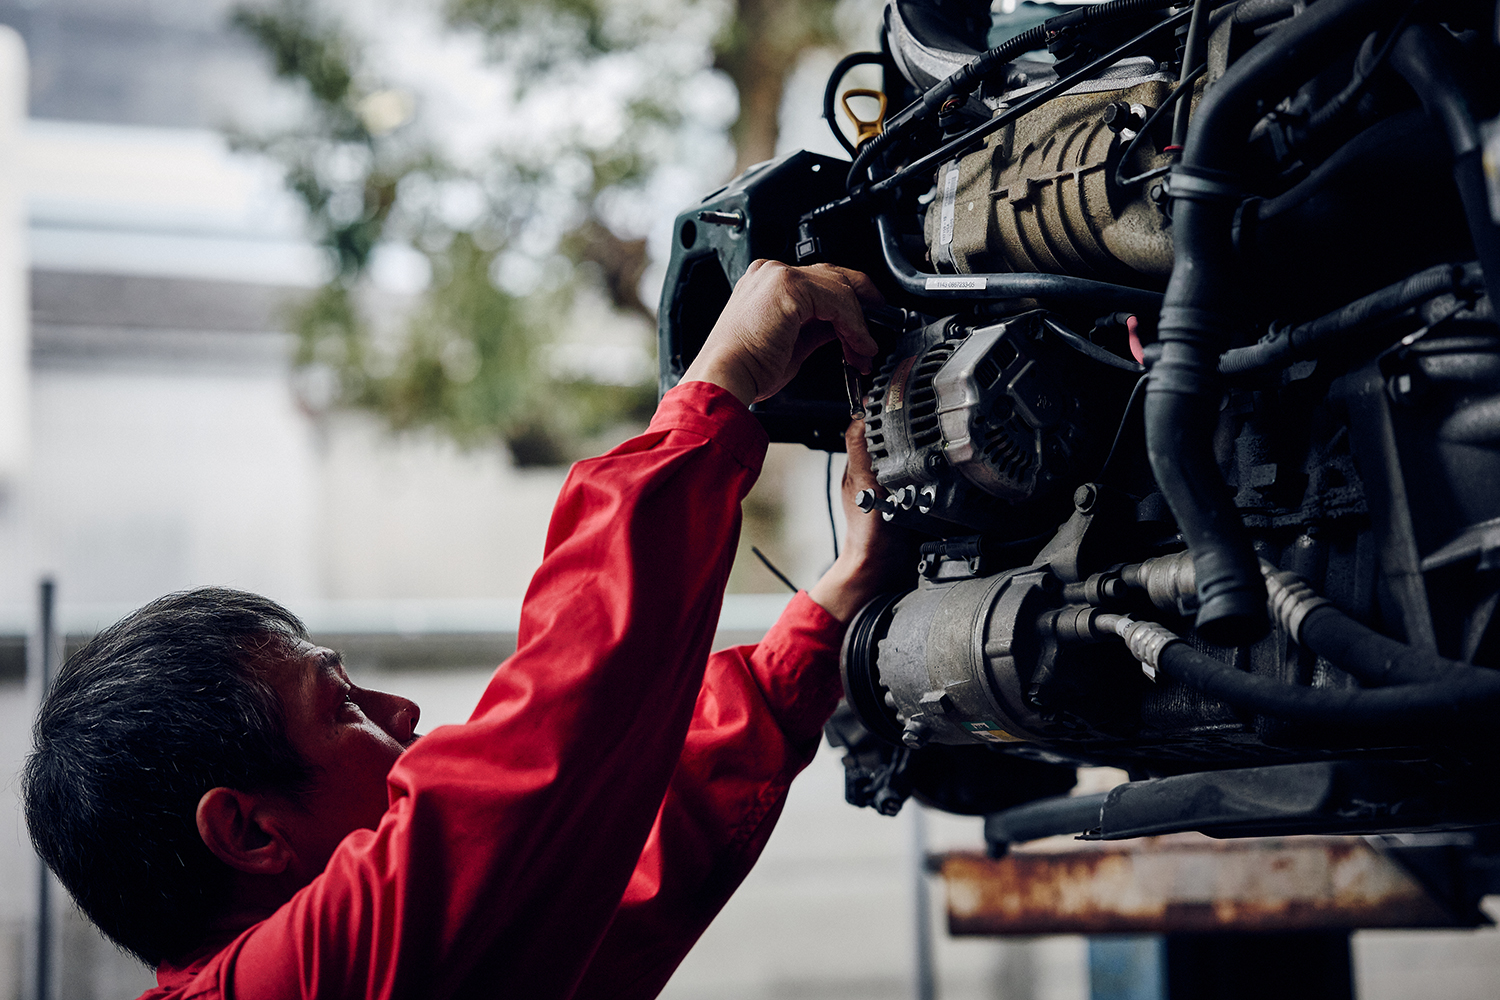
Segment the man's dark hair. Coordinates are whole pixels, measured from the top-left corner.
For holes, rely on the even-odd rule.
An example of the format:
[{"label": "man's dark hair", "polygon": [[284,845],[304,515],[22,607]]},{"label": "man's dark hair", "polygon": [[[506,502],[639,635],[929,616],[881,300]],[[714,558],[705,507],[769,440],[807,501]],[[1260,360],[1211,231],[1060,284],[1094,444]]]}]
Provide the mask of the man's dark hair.
[{"label": "man's dark hair", "polygon": [[266,598],[228,589],[206,588],[162,597],[100,633],[66,663],[44,701],[34,728],[35,746],[22,776],[26,818],[35,848],[89,917],[114,941],[152,966],[201,945],[205,931],[226,901],[231,870],[206,848],[196,828],[196,807],[204,791],[220,786],[249,791],[276,789],[296,798],[310,777],[309,767],[288,740],[281,702],[265,673],[269,665],[290,655],[306,628],[293,614]]}]

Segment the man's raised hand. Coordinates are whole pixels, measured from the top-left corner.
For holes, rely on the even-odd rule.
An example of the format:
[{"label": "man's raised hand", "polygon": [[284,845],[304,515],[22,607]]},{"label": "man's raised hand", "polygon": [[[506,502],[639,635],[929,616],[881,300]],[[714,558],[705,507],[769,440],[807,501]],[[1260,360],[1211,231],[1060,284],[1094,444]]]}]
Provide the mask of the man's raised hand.
[{"label": "man's raised hand", "polygon": [[909,550],[907,533],[884,520],[878,512],[864,513],[855,502],[857,492],[871,488],[881,495],[885,494],[875,478],[865,439],[865,422],[861,419],[852,422],[844,435],[848,457],[841,490],[847,529],[844,546],[833,564],[809,591],[809,596],[838,620],[847,623],[859,609],[884,590],[901,585],[903,577],[915,563]]},{"label": "man's raised hand", "polygon": [[683,381],[706,381],[723,387],[747,404],[768,398],[785,386],[814,349],[835,338],[841,342],[845,360],[861,372],[868,372],[877,347],[865,325],[860,302],[878,303],[883,300],[868,277],[858,272],[827,264],[796,268],[774,261],[756,260],[740,280],[705,343],[683,377]]}]

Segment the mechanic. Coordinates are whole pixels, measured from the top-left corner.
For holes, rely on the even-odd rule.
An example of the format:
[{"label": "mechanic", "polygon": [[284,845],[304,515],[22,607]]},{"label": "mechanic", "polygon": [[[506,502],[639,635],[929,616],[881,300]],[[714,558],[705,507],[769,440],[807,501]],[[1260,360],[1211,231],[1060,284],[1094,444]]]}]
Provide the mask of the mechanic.
[{"label": "mechanic", "polygon": [[[879,299],[867,277],[844,269],[757,262],[744,276],[681,385],[666,394],[647,433],[573,469],[557,501],[542,562],[524,601],[516,653],[496,671],[469,722],[416,738],[417,706],[406,699],[353,686],[334,651],[313,646],[297,618],[265,598],[217,588],[167,596],[104,631],[64,667],[40,714],[24,781],[27,818],[36,847],[88,915],[116,942],[158,969],[152,998],[473,997],[653,997],[755,861],[780,811],[790,780],[810,759],[839,693],[837,652],[844,623],[880,588],[896,557],[881,537],[882,519],[851,516],[844,552],[810,592],[799,593],[759,645],[709,653],[740,528],[740,501],[756,479],[768,440],[746,406],[784,387],[813,348],[837,337],[850,364],[865,372],[875,351],[859,303]],[[873,479],[858,425],[850,430],[844,506]]]}]

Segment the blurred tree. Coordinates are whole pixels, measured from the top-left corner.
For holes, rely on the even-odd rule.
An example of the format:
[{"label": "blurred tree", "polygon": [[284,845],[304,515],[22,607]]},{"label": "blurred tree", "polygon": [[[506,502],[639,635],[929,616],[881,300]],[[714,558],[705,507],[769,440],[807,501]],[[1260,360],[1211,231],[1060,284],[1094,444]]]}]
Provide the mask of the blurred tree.
[{"label": "blurred tree", "polygon": [[[778,120],[786,79],[807,49],[839,42],[833,16],[838,0],[734,0],[713,43],[714,66],[728,74],[740,98],[740,111],[730,131],[736,146],[736,172],[774,155],[778,133]],[[558,50],[570,44],[599,56],[639,43],[642,35],[671,24],[670,9],[658,7],[655,13],[645,0],[448,0],[452,23],[477,26],[510,53],[527,52],[540,66],[565,55]],[[634,30],[622,32],[614,26],[623,18]],[[691,6],[705,0],[679,0],[678,6]],[[538,45],[537,36],[551,40]]]},{"label": "blurred tree", "polygon": [[778,136],[779,116],[786,81],[806,49],[833,44],[839,39],[832,19],[837,0],[735,0],[735,12],[715,46],[715,65],[725,71],[733,81],[740,98],[740,114],[732,128],[737,154],[736,173],[774,155]]},{"label": "blurred tree", "polygon": [[[806,49],[834,41],[833,0],[734,0],[732,7],[715,7],[715,0],[434,0],[449,30],[482,38],[490,66],[507,71],[519,97],[565,92],[591,77],[625,81],[610,94],[614,121],[559,128],[543,141],[496,149],[482,163],[461,165],[421,136],[418,95],[386,83],[324,0],[277,0],[276,5],[239,7],[233,20],[267,52],[278,75],[302,86],[310,100],[310,114],[298,129],[236,140],[279,161],[332,262],[332,278],[293,316],[304,385],[321,386],[322,401],[374,410],[397,428],[434,426],[466,444],[501,439],[523,465],[568,460],[577,440],[624,418],[644,418],[654,405],[654,387],[607,385],[550,371],[545,361],[552,325],[568,308],[570,281],[535,281],[519,290],[503,276],[554,254],[591,274],[613,308],[654,322],[653,311],[638,294],[647,259],[645,239],[621,236],[610,223],[610,207],[643,190],[672,148],[671,138],[683,125],[682,97],[692,65],[671,59],[668,47],[687,18],[715,18],[719,29],[699,61],[722,70],[739,90],[739,116],[731,127],[738,169],[773,155],[785,79]],[[362,288],[379,251],[405,246],[432,272],[415,308],[399,319],[371,309]]]}]

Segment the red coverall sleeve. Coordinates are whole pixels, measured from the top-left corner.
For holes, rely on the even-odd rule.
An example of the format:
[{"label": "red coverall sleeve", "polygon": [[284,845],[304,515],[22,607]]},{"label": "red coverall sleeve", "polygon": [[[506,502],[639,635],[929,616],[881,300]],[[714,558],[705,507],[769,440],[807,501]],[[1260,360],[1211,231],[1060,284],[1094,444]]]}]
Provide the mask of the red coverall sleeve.
[{"label": "red coverall sleeve", "polygon": [[271,917],[251,928],[194,973],[178,995],[219,993],[242,1000],[347,997],[509,996],[540,1000],[571,995],[619,906],[678,764],[701,684],[740,524],[739,503],[758,473],[766,442],[760,427],[732,395],[703,383],[690,383],[669,392],[646,434],[574,468],[556,505],[543,560],[524,603],[517,652],[497,670],[468,724],[436,729],[403,755],[389,776],[390,807],[377,831],[356,831],[343,841],[324,872]]},{"label": "red coverall sleeve", "polygon": [[683,754],[619,910],[574,1000],[634,1000],[654,997],[759,857],[780,813],[792,778],[814,757],[825,722],[842,694],[837,665],[842,625],[803,593],[798,594],[760,644],[723,650],[711,657]]}]

